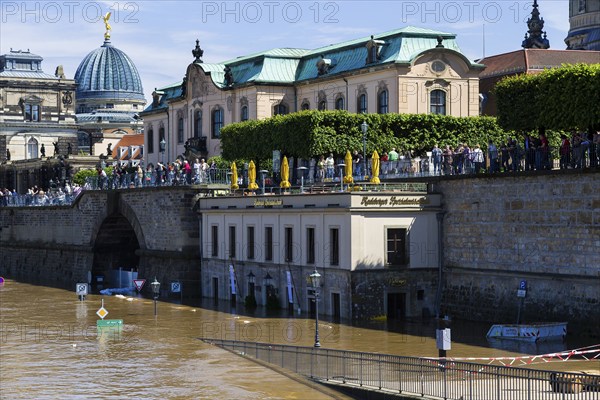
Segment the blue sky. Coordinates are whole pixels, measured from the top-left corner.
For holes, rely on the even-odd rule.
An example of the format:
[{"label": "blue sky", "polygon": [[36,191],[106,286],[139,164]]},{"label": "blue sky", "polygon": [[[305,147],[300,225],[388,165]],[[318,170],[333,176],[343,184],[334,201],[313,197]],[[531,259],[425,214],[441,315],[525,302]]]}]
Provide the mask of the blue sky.
[{"label": "blue sky", "polygon": [[[5,55],[10,48],[28,50],[43,57],[44,72],[53,73],[57,65],[63,65],[68,78],[73,78],[78,65],[85,55],[103,44],[104,25],[101,16],[111,11],[112,43],[131,57],[138,68],[148,100],[154,88],[180,81],[193,57],[191,51],[199,38],[204,62],[218,62],[278,47],[314,48],[384,32],[410,25],[457,34],[457,41],[468,58],[477,59],[484,55],[483,33],[485,29],[485,56],[518,50],[527,30],[526,22],[534,0],[456,1],[232,1],[17,1],[3,0],[0,4],[0,52]],[[537,0],[552,49],[566,49],[564,41],[569,29],[568,0]]]}]

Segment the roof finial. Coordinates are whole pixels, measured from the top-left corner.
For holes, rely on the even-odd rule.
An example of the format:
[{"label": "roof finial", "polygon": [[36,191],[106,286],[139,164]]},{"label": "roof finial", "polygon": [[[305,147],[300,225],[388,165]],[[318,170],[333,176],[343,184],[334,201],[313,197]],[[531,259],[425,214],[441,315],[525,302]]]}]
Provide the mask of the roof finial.
[{"label": "roof finial", "polygon": [[199,39],[197,39],[195,48],[192,51],[192,53],[195,58],[195,62],[200,63],[202,63],[201,57],[203,56],[203,51],[200,47],[199,44]]},{"label": "roof finial", "polygon": [[103,20],[105,25],[106,31],[104,35],[104,37],[106,41],[110,40],[110,32],[112,29],[111,25],[108,22],[111,16],[111,12],[109,12],[103,17],[102,18]]},{"label": "roof finial", "polygon": [[[531,17],[527,21],[528,31],[525,35],[525,39],[522,43],[522,47],[527,49],[530,48],[543,49],[547,49],[550,47],[549,42],[544,31],[543,33],[544,22],[543,18],[540,18],[540,13],[538,9],[538,5],[537,0],[534,0],[533,4],[533,8],[531,13]],[[541,35],[544,34],[544,37]]]},{"label": "roof finial", "polygon": [[436,48],[444,48],[444,45],[442,44],[443,40],[443,37],[442,36],[438,36],[437,39],[438,45],[437,43]]}]

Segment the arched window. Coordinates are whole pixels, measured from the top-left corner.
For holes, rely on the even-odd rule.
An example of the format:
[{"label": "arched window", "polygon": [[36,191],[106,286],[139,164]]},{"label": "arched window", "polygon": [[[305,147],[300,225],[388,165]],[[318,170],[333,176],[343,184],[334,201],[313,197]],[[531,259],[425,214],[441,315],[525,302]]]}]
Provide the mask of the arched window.
[{"label": "arched window", "polygon": [[357,108],[357,113],[367,113],[367,97],[366,93],[359,94]]},{"label": "arched window", "polygon": [[177,135],[178,143],[183,143],[184,139],[184,121],[183,117],[180,117],[178,120],[178,131],[177,129],[178,134]]},{"label": "arched window", "polygon": [[201,110],[197,110],[194,115],[194,137],[198,138],[202,136],[202,112]]},{"label": "arched window", "polygon": [[303,102],[301,106],[301,110],[308,110],[310,109],[310,105],[309,102],[305,101],[306,102]]},{"label": "arched window", "polygon": [[385,89],[379,92],[378,97],[378,113],[383,114],[389,113],[388,112],[388,91]]},{"label": "arched window", "polygon": [[211,131],[212,138],[216,139],[220,138],[220,133],[221,129],[223,126],[223,109],[219,107],[216,107],[212,112],[211,119],[212,117],[212,133]]},{"label": "arched window", "polygon": [[327,110],[327,104],[326,100],[320,100],[318,105],[318,109],[319,111],[323,111]]},{"label": "arched window", "polygon": [[148,131],[147,137],[148,149],[148,154],[152,154],[154,151],[154,139],[153,128],[149,128]]},{"label": "arched window", "polygon": [[344,98],[341,96],[337,98],[335,104],[335,109],[338,110],[344,110],[345,108],[344,102]]},{"label": "arched window", "polygon": [[446,115],[446,93],[442,90],[433,90],[430,94],[430,113],[433,114]]},{"label": "arched window", "polygon": [[241,113],[240,120],[242,121],[246,121],[249,119],[248,114],[248,107],[247,105],[243,105],[241,108]]},{"label": "arched window", "polygon": [[166,140],[165,135],[165,130],[163,126],[162,125],[159,129],[159,136],[158,140],[159,142],[163,140],[167,141]]},{"label": "arched window", "polygon": [[285,115],[289,112],[288,111],[287,105],[283,103],[278,103],[280,104],[275,105],[274,110],[274,115]]},{"label": "arched window", "polygon": [[27,158],[29,159],[33,159],[38,158],[38,142],[35,138],[30,138],[27,143]]}]

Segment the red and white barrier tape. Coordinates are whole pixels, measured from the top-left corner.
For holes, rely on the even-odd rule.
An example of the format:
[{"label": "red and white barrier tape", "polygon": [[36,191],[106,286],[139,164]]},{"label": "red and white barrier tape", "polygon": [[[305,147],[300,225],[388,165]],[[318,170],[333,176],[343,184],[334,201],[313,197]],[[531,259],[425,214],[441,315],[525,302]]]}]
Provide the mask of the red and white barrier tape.
[{"label": "red and white barrier tape", "polygon": [[588,361],[599,359],[600,361],[600,344],[580,349],[570,350],[563,352],[543,354],[544,355],[508,357],[468,357],[460,358],[462,357],[432,358],[428,357],[427,359],[437,362],[441,360],[452,361],[486,361],[490,364],[497,362],[505,366],[512,366],[515,362],[520,362],[520,365],[526,365],[536,363],[536,361],[543,362],[564,361],[568,361],[575,356],[580,356],[583,360]]}]

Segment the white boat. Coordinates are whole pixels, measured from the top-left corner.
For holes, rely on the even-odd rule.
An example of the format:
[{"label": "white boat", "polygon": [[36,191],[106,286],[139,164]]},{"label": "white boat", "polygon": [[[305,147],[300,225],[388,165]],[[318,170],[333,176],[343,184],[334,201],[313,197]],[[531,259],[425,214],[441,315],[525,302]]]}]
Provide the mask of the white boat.
[{"label": "white boat", "polygon": [[564,340],[567,332],[567,322],[558,322],[554,323],[543,323],[521,324],[497,324],[492,326],[489,330],[486,336],[490,339],[503,339],[518,340],[532,342],[539,342],[553,340]]}]

